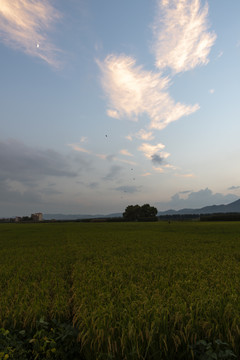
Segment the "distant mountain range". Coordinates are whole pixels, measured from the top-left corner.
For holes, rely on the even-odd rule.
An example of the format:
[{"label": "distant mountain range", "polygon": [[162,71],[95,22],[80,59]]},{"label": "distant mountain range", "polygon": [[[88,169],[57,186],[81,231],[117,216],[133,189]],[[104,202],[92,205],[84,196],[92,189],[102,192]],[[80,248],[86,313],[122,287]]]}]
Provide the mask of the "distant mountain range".
[{"label": "distant mountain range", "polygon": [[[187,208],[179,210],[172,210],[162,211],[158,212],[158,216],[165,215],[170,215],[199,214],[225,213],[240,213],[240,198],[238,200],[226,205],[216,205],[208,206],[196,209]],[[93,215],[85,214],[78,214],[74,215],[68,214],[67,215],[63,214],[43,214],[43,219],[46,220],[53,220],[51,219],[60,220],[70,220],[85,219],[104,218],[108,218],[121,217],[123,213],[113,213],[108,215],[98,214]]]},{"label": "distant mountain range", "polygon": [[87,214],[43,214],[43,219],[46,220],[53,220],[51,219],[60,220],[70,220],[87,219],[106,218],[122,217],[122,213],[114,213],[112,214],[105,215],[101,214],[97,214],[93,215]]},{"label": "distant mountain range", "polygon": [[195,209],[187,208],[176,211],[177,210],[170,210],[158,212],[158,216],[165,215],[174,215],[197,214],[195,215],[202,214],[225,213],[240,213],[240,199],[238,199],[238,200],[226,205],[216,205],[208,206],[197,209]]}]

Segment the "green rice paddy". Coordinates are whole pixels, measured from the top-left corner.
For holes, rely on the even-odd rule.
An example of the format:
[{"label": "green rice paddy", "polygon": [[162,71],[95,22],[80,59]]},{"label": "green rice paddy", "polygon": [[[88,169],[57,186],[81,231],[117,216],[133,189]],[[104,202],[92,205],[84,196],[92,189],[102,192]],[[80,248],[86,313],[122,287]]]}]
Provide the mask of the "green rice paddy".
[{"label": "green rice paddy", "polygon": [[36,224],[0,224],[0,327],[33,329],[40,318],[44,317],[47,321],[54,319],[61,322],[71,322],[78,331],[79,350],[85,359],[182,359],[190,359],[194,356],[189,349],[190,345],[201,339],[226,341],[237,355],[240,356],[240,222],[228,222],[204,223],[198,222],[158,222],[154,223],[58,223]]}]

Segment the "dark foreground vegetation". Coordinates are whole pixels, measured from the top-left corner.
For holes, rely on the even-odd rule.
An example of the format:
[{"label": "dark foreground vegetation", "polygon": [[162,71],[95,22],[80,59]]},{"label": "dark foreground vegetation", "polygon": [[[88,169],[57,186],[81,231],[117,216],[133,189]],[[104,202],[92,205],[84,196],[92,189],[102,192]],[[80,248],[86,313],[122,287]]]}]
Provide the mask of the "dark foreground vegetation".
[{"label": "dark foreground vegetation", "polygon": [[146,359],[160,360],[191,359],[203,360],[216,359],[233,359],[240,356],[240,222],[155,222],[151,223],[128,222],[124,223],[90,223],[8,224],[0,224],[0,255],[1,261],[0,284],[0,359],[22,360],[27,359],[78,359],[82,360],[103,359],[129,360]]},{"label": "dark foreground vegetation", "polygon": [[[48,322],[44,321],[44,319],[40,319],[33,330],[24,330],[11,329],[11,331],[4,329],[0,329],[0,359],[30,360],[35,359],[41,360],[46,359],[73,360],[85,360],[86,358],[81,350],[81,343],[78,338],[79,332],[71,325],[73,324],[59,323],[55,320]],[[192,345],[188,346],[188,350],[191,354],[192,359],[202,360],[219,359],[236,359],[237,357],[230,348],[230,345],[218,339],[212,343],[205,340],[200,340]],[[100,354],[95,358],[110,359],[115,358],[108,354]],[[146,356],[139,355],[138,359],[148,359],[149,357],[146,353]],[[181,357],[187,352],[184,350],[182,355],[177,355]],[[129,358],[132,358],[131,353]]]}]

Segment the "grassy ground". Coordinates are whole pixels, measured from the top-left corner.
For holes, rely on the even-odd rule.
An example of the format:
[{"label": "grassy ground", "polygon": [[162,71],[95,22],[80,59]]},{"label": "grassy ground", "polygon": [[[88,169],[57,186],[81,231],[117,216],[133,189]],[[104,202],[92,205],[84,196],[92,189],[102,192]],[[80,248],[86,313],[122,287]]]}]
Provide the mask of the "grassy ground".
[{"label": "grassy ground", "polygon": [[92,223],[0,224],[0,327],[35,328],[37,320],[43,317],[47,320],[71,321],[79,332],[78,338],[81,350],[86,359],[98,358],[107,359],[159,359],[192,358],[187,346],[205,338],[211,340],[220,339],[228,342],[236,354],[240,354],[240,222],[227,223],[171,222],[158,222],[156,223]]}]

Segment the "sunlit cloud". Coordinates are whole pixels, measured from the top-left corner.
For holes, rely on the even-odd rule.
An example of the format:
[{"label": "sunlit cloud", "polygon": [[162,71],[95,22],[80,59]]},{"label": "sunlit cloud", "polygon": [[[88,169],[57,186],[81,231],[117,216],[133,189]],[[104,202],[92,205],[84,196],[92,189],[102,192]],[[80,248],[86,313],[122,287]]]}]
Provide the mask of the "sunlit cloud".
[{"label": "sunlit cloud", "polygon": [[129,157],[135,156],[128,151],[129,150],[123,149],[121,151],[120,149],[120,154],[124,155],[125,156],[131,156]]},{"label": "sunlit cloud", "polygon": [[134,140],[133,139],[133,136],[131,135],[127,135],[125,138],[130,141]]},{"label": "sunlit cloud", "polygon": [[154,139],[154,135],[153,135],[152,131],[147,131],[144,129],[140,129],[137,133],[133,134],[130,134],[125,137],[127,139],[130,141],[132,141],[134,137],[135,138],[142,140],[147,140],[149,141]]},{"label": "sunlit cloud", "polygon": [[178,173],[174,174],[176,177],[189,178],[195,178],[196,177],[193,173],[183,174]]},{"label": "sunlit cloud", "polygon": [[212,32],[208,31],[209,27],[207,19],[208,17],[208,3],[201,7],[201,0],[158,0],[158,8],[157,15],[154,22],[153,31],[155,39],[153,49],[156,59],[156,67],[160,69],[168,68],[172,69],[174,73],[185,71],[192,69],[199,65],[204,65],[208,63],[208,56],[213,45],[216,39],[216,35]]},{"label": "sunlit cloud", "polygon": [[115,110],[108,109],[107,111],[107,115],[112,118],[119,119],[120,118],[119,113]]},{"label": "sunlit cloud", "polygon": [[170,154],[166,152],[162,151],[165,147],[166,146],[160,143],[156,145],[152,145],[147,143],[143,143],[138,149],[139,151],[143,152],[146,157],[150,159],[152,159],[153,156],[157,154],[162,158],[164,159],[170,156]]},{"label": "sunlit cloud", "polygon": [[29,55],[40,58],[45,61],[50,65],[58,68],[61,64],[58,57],[60,51],[51,41],[49,37],[49,32],[54,24],[61,18],[60,12],[52,6],[48,0],[43,1],[19,0],[1,0],[0,5],[0,41],[14,49],[20,50]]},{"label": "sunlit cloud", "polygon": [[[153,168],[156,172],[163,173],[169,170],[176,170],[176,167],[172,165],[165,162],[164,160],[165,159],[160,156],[159,157],[159,162],[157,161],[154,162],[152,157],[152,160],[153,164],[155,164],[155,166],[153,166]],[[161,165],[162,166],[157,166],[157,164]]]},{"label": "sunlit cloud", "polygon": [[153,175],[149,172],[147,172],[143,174],[140,176],[145,177]]},{"label": "sunlit cloud", "polygon": [[72,148],[72,149],[76,151],[90,154],[92,152],[75,144],[68,144],[68,146]]},{"label": "sunlit cloud", "polygon": [[164,167],[168,169],[175,170],[177,169],[177,167],[173,165],[169,164],[165,164]]},{"label": "sunlit cloud", "polygon": [[138,130],[140,131],[134,135],[139,139],[146,140],[153,140],[154,138],[153,133],[151,131],[147,131],[143,129],[140,129],[142,130]]},{"label": "sunlit cloud", "polygon": [[170,79],[161,75],[161,73],[154,73],[150,71],[145,71],[142,66],[137,66],[134,58],[123,55],[119,56],[109,54],[103,62],[97,61],[102,73],[101,82],[108,99],[109,105],[111,109],[108,114],[113,114],[113,118],[126,118],[137,122],[139,116],[143,114],[147,114],[151,120],[149,128],[161,129],[165,128],[168,124],[194,112],[199,109],[199,105],[189,106],[179,103],[175,103],[169,94],[168,90]]},{"label": "sunlit cloud", "polygon": [[159,173],[164,173],[164,169],[161,167],[153,167],[154,170]]}]

